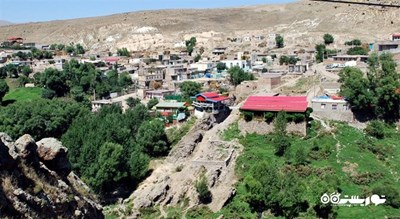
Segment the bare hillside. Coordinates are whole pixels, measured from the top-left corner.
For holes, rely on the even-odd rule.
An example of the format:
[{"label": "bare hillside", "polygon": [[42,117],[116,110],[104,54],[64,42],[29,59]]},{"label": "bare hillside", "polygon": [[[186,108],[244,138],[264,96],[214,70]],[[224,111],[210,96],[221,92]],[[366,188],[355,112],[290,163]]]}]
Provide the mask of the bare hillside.
[{"label": "bare hillside", "polygon": [[62,43],[79,42],[94,50],[105,50],[123,46],[133,50],[142,50],[172,47],[176,43],[193,35],[197,36],[200,43],[207,46],[223,44],[227,37],[240,35],[253,34],[284,33],[288,44],[298,44],[305,45],[315,43],[315,39],[320,39],[321,33],[329,32],[335,34],[338,41],[345,40],[350,37],[357,37],[363,40],[386,39],[390,33],[400,32],[400,9],[353,5],[305,1],[282,5],[262,5],[236,8],[145,11],[112,15],[110,16],[38,23],[31,23],[0,27],[0,39],[4,39],[10,36],[21,36],[27,40],[42,43]]}]

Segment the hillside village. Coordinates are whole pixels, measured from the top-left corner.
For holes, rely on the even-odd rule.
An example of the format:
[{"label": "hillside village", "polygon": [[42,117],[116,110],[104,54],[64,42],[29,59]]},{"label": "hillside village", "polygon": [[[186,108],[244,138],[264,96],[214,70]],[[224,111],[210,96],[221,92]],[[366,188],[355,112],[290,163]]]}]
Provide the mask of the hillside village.
[{"label": "hillside village", "polygon": [[[322,55],[317,51],[318,47],[285,49],[284,36],[272,34],[266,35],[236,37],[228,40],[237,43],[255,42],[260,45],[258,50],[233,52],[227,47],[217,47],[208,52],[202,47],[196,47],[196,37],[177,45],[171,45],[172,49],[158,52],[132,52],[124,48],[118,49],[118,53],[94,53],[86,52],[82,46],[78,44],[82,51],[76,50],[73,44],[65,46],[61,44],[43,45],[32,42],[26,42],[20,37],[10,37],[2,43],[0,68],[4,69],[4,73],[12,77],[22,76],[24,79],[19,86],[26,87],[35,87],[35,74],[40,73],[49,68],[53,68],[62,71],[64,63],[75,59],[78,63],[94,65],[95,69],[105,74],[110,70],[114,70],[119,74],[129,75],[129,86],[118,92],[107,92],[96,96],[95,90],[89,98],[94,112],[104,105],[119,104],[124,110],[129,107],[127,102],[128,98],[139,98],[143,104],[154,98],[158,100],[160,106],[155,108],[161,112],[175,112],[173,108],[165,106],[164,102],[175,102],[174,97],[181,95],[180,84],[186,81],[201,83],[203,91],[219,93],[226,96],[224,103],[231,106],[245,99],[256,90],[264,92],[274,96],[295,96],[302,95],[307,96],[308,105],[314,109],[314,114],[322,118],[351,122],[355,121],[348,104],[344,98],[339,96],[340,85],[337,81],[337,73],[345,67],[357,67],[366,72],[369,53],[391,53],[396,62],[400,62],[400,34],[392,34],[387,40],[372,43],[351,39],[343,45],[330,50],[328,44]],[[229,80],[230,75],[229,70],[235,66],[257,78],[256,82],[246,81],[232,86]],[[304,90],[282,89],[284,83],[294,83],[305,78],[313,81]],[[187,106],[185,102],[180,104],[192,110],[201,110],[201,105],[194,103],[194,107]],[[25,67],[30,73],[25,76],[22,72]],[[31,56],[39,52],[41,56]],[[195,40],[191,47],[190,40]],[[14,68],[18,72],[13,75]]]},{"label": "hillside village", "polygon": [[[391,218],[400,214],[399,157],[400,81],[398,76],[400,60],[400,31],[393,28],[395,9],[379,8],[358,8],[352,5],[303,1],[285,6],[257,7],[249,6],[240,10],[252,13],[243,22],[263,12],[278,14],[299,4],[318,14],[326,4],[342,13],[357,10],[356,16],[386,13],[381,34],[360,34],[339,32],[349,27],[335,24],[336,29],[313,29],[334,21],[327,19],[290,20],[291,25],[277,24],[267,29],[248,30],[226,26],[229,31],[214,32],[200,26],[200,30],[174,33],[179,19],[161,25],[153,20],[154,13],[138,12],[143,18],[149,18],[148,24],[133,27],[128,21],[136,18],[128,13],[114,16],[125,20],[116,26],[112,24],[100,28],[134,32],[132,38],[112,34],[88,41],[86,34],[83,38],[45,37],[41,39],[36,30],[24,29],[25,24],[5,27],[0,42],[0,146],[2,152],[0,162],[0,217],[11,218],[16,214],[22,217],[58,216],[73,218],[317,218]],[[321,195],[335,192],[366,197],[378,195],[388,201],[384,204],[366,207],[367,203],[351,207],[321,203]],[[196,11],[205,16],[197,10],[177,10],[185,17]],[[341,21],[353,22],[349,17],[336,15]],[[49,30],[63,24],[49,22]],[[47,25],[33,22],[33,27]],[[37,206],[47,206],[48,212]],[[71,24],[69,30],[79,27]],[[174,37],[165,39],[167,33]]]}]

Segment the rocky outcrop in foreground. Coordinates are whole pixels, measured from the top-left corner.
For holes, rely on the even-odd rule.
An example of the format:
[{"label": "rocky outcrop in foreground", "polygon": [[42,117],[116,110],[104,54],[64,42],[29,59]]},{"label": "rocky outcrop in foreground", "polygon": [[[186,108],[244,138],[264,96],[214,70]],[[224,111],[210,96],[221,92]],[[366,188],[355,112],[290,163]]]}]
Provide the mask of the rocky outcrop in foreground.
[{"label": "rocky outcrop in foreground", "polygon": [[71,170],[71,166],[67,158],[68,151],[58,140],[51,138],[47,138],[37,142],[29,135],[22,136],[17,141],[13,142],[9,136],[4,133],[0,133],[0,218],[104,218],[102,211],[102,207],[96,203],[96,197],[90,193],[89,189]]}]

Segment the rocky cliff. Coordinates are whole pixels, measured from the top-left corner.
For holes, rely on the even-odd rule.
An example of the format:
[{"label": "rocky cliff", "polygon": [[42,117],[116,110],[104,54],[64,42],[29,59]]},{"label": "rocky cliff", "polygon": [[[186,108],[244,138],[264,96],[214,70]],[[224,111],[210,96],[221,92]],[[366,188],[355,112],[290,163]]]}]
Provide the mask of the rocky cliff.
[{"label": "rocky cliff", "polygon": [[37,142],[29,135],[24,135],[14,142],[6,133],[0,133],[0,218],[104,218],[102,211],[102,207],[96,203],[96,197],[91,193],[89,189],[71,170],[71,166],[67,158],[68,151],[58,140],[51,138],[47,138]]}]

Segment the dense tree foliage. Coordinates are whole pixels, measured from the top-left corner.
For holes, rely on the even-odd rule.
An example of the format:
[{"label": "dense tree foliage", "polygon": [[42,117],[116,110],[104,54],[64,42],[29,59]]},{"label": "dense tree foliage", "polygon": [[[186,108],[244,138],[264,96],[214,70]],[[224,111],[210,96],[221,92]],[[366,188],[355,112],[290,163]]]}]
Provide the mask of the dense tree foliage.
[{"label": "dense tree foliage", "polygon": [[283,111],[279,111],[274,121],[274,134],[273,145],[275,148],[275,154],[282,157],[290,146],[290,141],[287,135],[286,126],[287,128],[287,116],[285,112]]},{"label": "dense tree foliage", "polygon": [[1,105],[2,101],[3,98],[9,90],[9,86],[7,84],[5,80],[0,79],[0,103]]},{"label": "dense tree foliage", "polygon": [[362,47],[358,46],[350,48],[347,52],[348,55],[368,55],[368,50]]},{"label": "dense tree foliage", "polygon": [[400,96],[400,82],[399,75],[396,71],[396,64],[390,54],[384,54],[380,56],[372,55],[369,59],[369,69],[366,75],[360,70],[356,68],[345,68],[339,73],[341,85],[341,94],[347,98],[354,110],[372,114],[374,117],[383,119],[387,121],[394,121],[399,118]]},{"label": "dense tree foliage", "polygon": [[132,108],[141,103],[141,100],[138,98],[129,97],[126,101],[128,106],[131,108]]},{"label": "dense tree foliage", "polygon": [[226,64],[222,62],[218,62],[216,66],[218,72],[221,72],[226,69]]},{"label": "dense tree foliage", "polygon": [[334,41],[334,37],[330,34],[326,33],[328,34],[324,34],[323,38],[324,40],[324,44],[327,45],[332,44]]},{"label": "dense tree foliage", "polygon": [[302,188],[303,186],[297,176],[292,173],[283,174],[277,171],[277,167],[265,162],[261,162],[256,165],[250,170],[250,174],[244,179],[245,188],[248,193],[248,201],[253,211],[261,212],[270,208],[274,214],[284,216],[287,218],[293,218],[297,216],[301,210],[304,201],[302,197]]},{"label": "dense tree foliage", "polygon": [[234,66],[228,70],[229,76],[229,82],[235,86],[239,85],[241,82],[250,80],[254,80],[255,78],[253,74],[246,72],[238,66]]},{"label": "dense tree foliage", "polygon": [[152,109],[153,107],[159,103],[159,100],[157,98],[153,98],[149,100],[147,104],[148,109]]},{"label": "dense tree foliage", "polygon": [[275,40],[277,48],[283,48],[284,46],[284,38],[282,36],[278,35],[279,36],[276,36]]},{"label": "dense tree foliage", "polygon": [[120,48],[122,49],[117,49],[117,55],[119,56],[123,56],[130,57],[131,55],[127,48]]},{"label": "dense tree foliage", "polygon": [[169,150],[169,146],[167,141],[167,137],[165,133],[164,127],[164,123],[157,119],[154,120],[146,121],[139,127],[138,132],[136,136],[136,141],[137,145],[141,148],[148,154],[153,156],[157,156],[164,155]]},{"label": "dense tree foliage", "polygon": [[290,64],[292,65],[296,64],[299,59],[297,57],[293,56],[288,56],[282,55],[280,58],[279,62],[281,66],[282,65],[284,64],[286,65]]},{"label": "dense tree foliage", "polygon": [[346,40],[345,45],[350,46],[361,46],[362,44],[361,40],[357,39],[353,39],[355,40],[347,41]]},{"label": "dense tree foliage", "polygon": [[49,98],[65,96],[69,95],[77,101],[84,101],[86,95],[92,95],[96,92],[96,96],[101,98],[106,97],[112,92],[119,92],[133,84],[131,77],[128,73],[123,73],[119,74],[114,70],[110,70],[104,74],[99,70],[95,69],[95,66],[89,63],[79,63],[73,59],[64,64],[64,68],[62,71],[51,68],[45,69],[44,72],[35,74],[36,84],[44,88],[43,97]]},{"label": "dense tree foliage", "polygon": [[17,138],[25,134],[30,134],[37,140],[47,137],[54,137],[58,138],[67,131],[70,125],[75,118],[82,113],[89,113],[88,109],[78,104],[54,100],[37,100],[30,102],[19,102],[0,109],[0,130],[7,133],[13,138]]},{"label": "dense tree foliage", "polygon": [[324,44],[317,44],[315,48],[317,53],[316,56],[316,60],[318,63],[323,62],[326,48]]},{"label": "dense tree foliage", "polygon": [[126,182],[132,185],[136,185],[146,172],[148,167],[149,156],[155,156],[164,155],[169,149],[169,145],[164,130],[164,124],[158,120],[151,120],[146,107],[141,104],[137,105],[123,113],[120,107],[116,106],[102,107],[98,113],[92,114],[85,114],[75,119],[68,131],[62,137],[62,142],[69,150],[69,157],[74,169],[97,191],[105,195],[118,187],[121,183]]},{"label": "dense tree foliage", "polygon": [[202,85],[200,83],[189,81],[184,81],[184,82],[179,85],[181,86],[179,86],[182,93],[183,99],[188,99],[193,96],[194,96],[199,93],[200,93],[202,89]]}]

